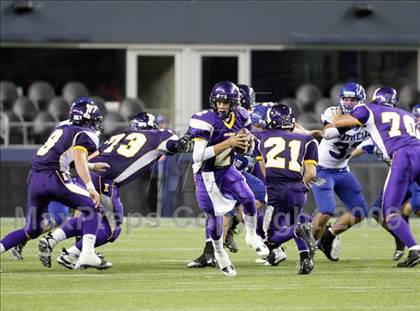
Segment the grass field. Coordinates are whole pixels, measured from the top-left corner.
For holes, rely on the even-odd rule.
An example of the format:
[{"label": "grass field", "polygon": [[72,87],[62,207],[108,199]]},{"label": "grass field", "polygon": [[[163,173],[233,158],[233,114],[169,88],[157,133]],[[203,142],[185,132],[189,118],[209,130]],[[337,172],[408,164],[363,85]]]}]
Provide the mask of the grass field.
[{"label": "grass field", "polygon": [[[365,223],[342,235],[342,252],[340,261],[336,263],[330,262],[321,253],[317,254],[315,271],[310,275],[297,275],[297,253],[293,241],[287,244],[288,260],[277,267],[260,266],[254,263],[255,257],[251,249],[245,247],[242,233],[236,237],[240,247],[239,253],[230,255],[239,273],[236,278],[225,277],[215,268],[189,269],[184,266],[186,262],[200,254],[203,244],[203,229],[196,225],[183,228],[174,225],[173,220],[161,220],[159,227],[144,225],[124,233],[116,243],[104,246],[100,249],[115,266],[107,271],[86,270],[82,271],[68,271],[54,262],[51,269],[43,268],[37,258],[37,243],[29,242],[24,252],[25,260],[18,262],[11,259],[10,254],[4,254],[1,258],[1,310],[44,310],[244,310],[420,310],[420,266],[409,269],[397,269],[390,258],[394,250],[393,239],[380,228],[369,226]],[[1,236],[15,227],[13,219],[1,219]],[[420,221],[413,218],[411,226],[420,241]],[[57,246],[54,256],[60,251]],[[187,222],[181,219],[179,223]]]}]

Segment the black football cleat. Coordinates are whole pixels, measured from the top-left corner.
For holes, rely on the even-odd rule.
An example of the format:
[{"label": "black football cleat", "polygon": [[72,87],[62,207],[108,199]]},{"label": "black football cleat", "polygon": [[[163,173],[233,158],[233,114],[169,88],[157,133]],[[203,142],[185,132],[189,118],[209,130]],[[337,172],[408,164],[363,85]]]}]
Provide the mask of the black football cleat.
[{"label": "black football cleat", "polygon": [[270,265],[272,266],[276,266],[283,261],[287,260],[287,256],[282,247],[278,247],[271,250],[269,254],[266,258],[266,262]]},{"label": "black football cleat", "polygon": [[46,267],[50,268],[51,266],[51,256],[53,249],[50,242],[52,240],[54,240],[51,233],[46,234],[43,238],[39,240],[38,246],[39,252],[39,258],[42,264]]},{"label": "black football cleat", "polygon": [[412,267],[420,263],[420,250],[410,250],[408,255],[406,259],[403,261],[397,264],[397,267],[403,268]]},{"label": "black football cleat", "polygon": [[229,229],[227,232],[226,237],[224,244],[224,246],[228,248],[230,252],[235,253],[239,252],[238,251],[238,248],[236,243],[234,240],[234,233],[233,229]]},{"label": "black football cleat", "polygon": [[314,263],[310,256],[309,252],[305,251],[306,252],[300,252],[300,262],[298,274],[307,275],[305,274],[310,274],[314,268]]},{"label": "black football cleat", "polygon": [[11,251],[12,258],[16,260],[22,260],[24,259],[22,254],[24,246],[26,245],[26,242],[19,244],[12,248]]},{"label": "black football cleat", "polygon": [[394,261],[398,261],[403,257],[404,253],[404,249],[400,250],[402,249],[396,249],[394,255],[393,254],[393,259]]},{"label": "black football cleat", "polygon": [[339,236],[335,236],[330,232],[328,227],[327,227],[318,244],[318,249],[320,249],[325,255],[328,259],[335,262],[339,260],[339,256],[341,247]]},{"label": "black football cleat", "polygon": [[200,256],[198,258],[187,263],[187,267],[190,268],[196,268],[215,267],[216,265],[216,260],[214,254],[205,252]]}]

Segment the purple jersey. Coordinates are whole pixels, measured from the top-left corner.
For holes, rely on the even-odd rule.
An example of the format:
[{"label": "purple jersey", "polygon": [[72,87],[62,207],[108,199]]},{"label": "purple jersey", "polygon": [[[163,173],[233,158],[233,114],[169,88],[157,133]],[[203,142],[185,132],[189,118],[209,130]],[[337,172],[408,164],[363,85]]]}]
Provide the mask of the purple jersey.
[{"label": "purple jersey", "polygon": [[44,171],[59,170],[65,173],[70,174],[70,163],[74,161],[73,154],[73,149],[77,148],[85,150],[89,155],[98,149],[99,140],[95,132],[86,127],[82,127],[70,124],[61,124],[56,127],[50,135],[48,139],[45,143],[36,153],[32,160],[32,168],[36,171]]},{"label": "purple jersey", "polygon": [[[191,138],[196,140],[201,139],[208,141],[208,146],[213,146],[225,140],[229,137],[243,128],[251,129],[251,123],[248,112],[243,107],[239,107],[232,113],[227,121],[221,120],[213,110],[208,110],[196,113],[191,118],[188,131],[191,136]],[[228,148],[214,157],[196,165],[194,170],[197,171],[200,169],[203,171],[213,171],[217,169],[230,166],[233,162],[233,152],[231,148]]]},{"label": "purple jersey", "polygon": [[129,183],[148,170],[159,158],[162,154],[166,154],[175,151],[175,146],[178,136],[169,130],[127,130],[111,137],[99,147],[100,154],[92,159],[91,162],[106,162],[111,166],[104,172],[98,174],[107,179],[111,179],[119,186]]},{"label": "purple jersey", "polygon": [[360,104],[355,107],[351,114],[354,117],[361,123],[370,134],[374,143],[384,156],[385,160],[392,158],[392,154],[397,150],[406,146],[420,146],[420,139],[416,135],[416,118],[410,113],[400,109],[388,106],[375,104]]},{"label": "purple jersey", "polygon": [[257,134],[259,139],[259,149],[264,160],[266,171],[266,178],[267,184],[275,183],[296,182],[303,182],[303,163],[308,162],[316,165],[318,160],[318,145],[315,139],[311,136],[304,135],[283,130],[273,130],[262,131]]}]

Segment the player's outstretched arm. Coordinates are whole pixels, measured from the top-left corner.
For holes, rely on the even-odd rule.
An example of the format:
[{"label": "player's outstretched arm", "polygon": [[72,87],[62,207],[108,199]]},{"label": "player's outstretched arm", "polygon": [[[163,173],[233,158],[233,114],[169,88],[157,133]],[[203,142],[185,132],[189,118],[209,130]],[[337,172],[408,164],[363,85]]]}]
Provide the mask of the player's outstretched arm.
[{"label": "player's outstretched arm", "polygon": [[357,119],[350,115],[345,115],[339,114],[335,116],[334,117],[332,123],[326,126],[326,128],[331,127],[341,128],[342,127],[359,127],[361,124]]},{"label": "player's outstretched arm", "polygon": [[306,162],[308,163],[304,163],[304,177],[303,175],[304,182],[307,186],[308,185],[316,178],[316,165],[312,163]]},{"label": "player's outstretched arm", "polygon": [[100,197],[98,193],[95,189],[91,179],[87,163],[87,151],[81,148],[74,148],[73,151],[74,160],[76,171],[78,175],[82,180],[85,184],[89,193],[95,204],[95,206],[99,206],[100,201]]}]

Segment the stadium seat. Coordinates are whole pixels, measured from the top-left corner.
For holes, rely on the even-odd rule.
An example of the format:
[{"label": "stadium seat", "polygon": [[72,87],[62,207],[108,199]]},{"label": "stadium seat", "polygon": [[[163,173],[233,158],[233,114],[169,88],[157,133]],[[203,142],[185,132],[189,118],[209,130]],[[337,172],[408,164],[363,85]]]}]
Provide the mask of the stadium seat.
[{"label": "stadium seat", "polygon": [[302,109],[301,108],[298,104],[298,103],[295,99],[291,98],[285,98],[278,102],[281,104],[287,105],[288,106],[292,108],[294,112],[297,117],[302,113]]},{"label": "stadium seat", "polygon": [[124,120],[122,116],[115,112],[111,111],[109,112],[108,112],[104,119],[104,124],[103,122],[104,129],[103,138],[107,138],[118,131],[124,128],[128,127],[128,123]]},{"label": "stadium seat", "polygon": [[52,86],[48,83],[44,81],[37,81],[33,83],[32,83],[28,90],[28,98],[37,106],[38,110],[45,110],[48,104],[55,95],[55,92]]},{"label": "stadium seat", "polygon": [[17,89],[15,84],[9,81],[0,81],[0,102],[1,110],[10,110],[18,97]]},{"label": "stadium seat", "polygon": [[8,144],[8,139],[9,133],[8,135],[9,125],[9,118],[7,114],[5,112],[1,111],[0,112],[0,143],[1,145],[6,144]]},{"label": "stadium seat", "polygon": [[89,96],[89,93],[86,87],[81,82],[73,81],[74,82],[70,82],[66,83],[62,90],[62,96],[69,104],[73,103],[73,102],[76,98],[85,96]]},{"label": "stadium seat", "polygon": [[297,118],[297,122],[306,128],[313,129],[321,126],[320,116],[315,115],[314,113],[308,112],[304,112]]},{"label": "stadium seat", "polygon": [[340,90],[343,85],[343,83],[339,83],[334,85],[330,88],[329,95],[329,97],[333,104],[333,105],[337,105],[339,101],[339,94]]},{"label": "stadium seat", "polygon": [[383,85],[379,84],[374,84],[369,86],[368,86],[366,90],[366,102],[371,102],[374,91],[379,88]]},{"label": "stadium seat", "polygon": [[410,85],[404,85],[399,92],[399,107],[403,109],[410,110],[411,112],[412,107],[420,102],[420,92],[414,86]]},{"label": "stadium seat", "polygon": [[322,98],[316,103],[315,108],[315,115],[317,116],[321,116],[323,113],[328,107],[335,106],[335,103],[329,98]]},{"label": "stadium seat", "polygon": [[313,111],[316,102],[320,99],[322,95],[318,87],[312,84],[304,84],[299,87],[296,92],[296,98],[298,102],[305,112],[306,111]]},{"label": "stadium seat", "polygon": [[142,112],[146,110],[146,108],[143,102],[139,99],[129,98],[125,98],[120,104],[119,111],[122,117],[127,121],[128,121],[136,114],[140,112]]},{"label": "stadium seat", "polygon": [[[1,112],[6,116],[2,116],[2,120],[7,117],[7,122],[9,130],[9,144],[22,144],[24,141],[24,134],[23,125],[20,119],[16,114],[11,111],[7,111],[9,112]],[[2,132],[3,130],[3,123],[2,125]]]},{"label": "stadium seat", "polygon": [[33,121],[37,113],[37,110],[34,104],[26,97],[20,97],[14,102],[13,107],[13,112],[23,121]]},{"label": "stadium seat", "polygon": [[56,120],[46,111],[40,111],[36,116],[33,122],[34,122],[32,134],[33,143],[38,144],[43,144],[47,139],[50,134],[56,123]]},{"label": "stadium seat", "polygon": [[96,96],[91,97],[93,98],[101,113],[105,116],[106,116],[107,112],[107,110],[105,105],[105,101],[102,97]]},{"label": "stadium seat", "polygon": [[56,122],[62,121],[68,118],[69,118],[69,114],[70,106],[64,98],[60,97],[54,97],[50,102],[48,106],[48,111],[50,115],[54,118]]}]

